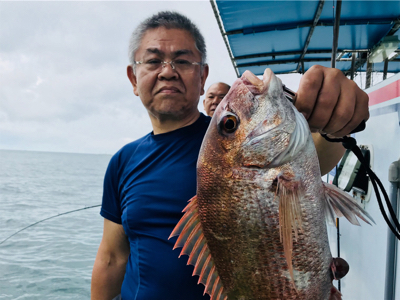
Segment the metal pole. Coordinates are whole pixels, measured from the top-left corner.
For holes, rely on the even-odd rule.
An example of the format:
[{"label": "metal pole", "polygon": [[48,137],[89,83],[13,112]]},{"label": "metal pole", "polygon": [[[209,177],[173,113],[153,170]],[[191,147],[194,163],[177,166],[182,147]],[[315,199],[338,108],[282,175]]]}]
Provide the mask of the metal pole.
[{"label": "metal pole", "polygon": [[[332,58],[331,56],[331,67],[334,68],[336,67],[336,57],[338,46],[338,42],[340,23],[341,6],[342,2],[341,0],[337,0],[336,5],[336,11],[334,24],[333,33]],[[340,235],[339,222],[339,218],[336,219],[337,227],[337,245],[338,257],[340,257]],[[338,284],[338,288],[340,292],[341,290],[341,283],[339,279]]]},{"label": "metal pole", "polygon": [[[339,218],[336,218],[337,226],[337,245],[338,257],[340,257],[340,227]],[[341,280],[338,280],[338,290],[341,291]]]},{"label": "metal pole", "polygon": [[388,58],[386,58],[384,62],[383,78],[384,81],[387,77],[388,65]]},{"label": "metal pole", "polygon": [[366,79],[366,87],[365,87],[366,89],[370,87],[371,83],[371,78],[372,68],[372,64],[369,60],[369,58],[367,62]]},{"label": "metal pole", "polygon": [[333,41],[332,52],[331,63],[331,67],[334,68],[336,67],[336,57],[338,45],[338,41],[340,24],[340,20],[341,8],[342,0],[337,0],[336,7],[336,12],[334,25],[333,32]]},{"label": "metal pole", "polygon": [[[387,242],[386,270],[385,281],[385,300],[395,300],[396,284],[396,276],[397,254],[398,241],[395,236],[390,229],[388,229]],[[391,183],[390,192],[390,199],[392,207],[395,209],[398,218],[399,213],[398,210],[398,195],[400,184],[400,159],[392,163],[389,168],[389,182]]]},{"label": "metal pole", "polygon": [[[320,0],[317,10],[315,14],[313,22],[313,26],[311,27],[310,28],[306,41],[304,46],[303,51],[299,59],[300,62],[303,62],[302,61],[305,56],[313,34],[315,27],[317,24],[323,9],[325,0]],[[299,62],[296,69],[297,71],[298,72],[301,66]],[[305,71],[303,67],[302,70],[303,75]]]},{"label": "metal pole", "polygon": [[220,18],[218,10],[215,3],[213,2],[217,0],[210,0],[210,3],[212,7],[218,26],[226,47],[233,66],[236,74],[239,79],[240,76],[239,71],[237,66],[232,52],[230,48],[228,40],[221,21]]},{"label": "metal pole", "polygon": [[354,80],[355,65],[356,53],[354,52],[352,52],[352,56],[351,71],[351,80]]}]

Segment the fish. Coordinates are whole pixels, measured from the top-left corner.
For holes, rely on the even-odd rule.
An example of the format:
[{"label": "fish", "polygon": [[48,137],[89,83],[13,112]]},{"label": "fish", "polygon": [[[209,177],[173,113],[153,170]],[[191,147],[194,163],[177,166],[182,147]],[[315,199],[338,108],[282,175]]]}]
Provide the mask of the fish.
[{"label": "fish", "polygon": [[261,80],[248,70],[234,83],[228,93],[218,106],[210,123],[201,146],[197,163],[197,193],[183,210],[184,214],[169,237],[178,236],[173,249],[182,247],[181,255],[188,255],[188,263],[194,266],[193,274],[198,276],[211,300],[237,300],[276,299],[324,300],[330,298],[335,264],[329,247],[326,223],[334,224],[336,216],[345,216],[352,224],[360,225],[358,218],[369,224],[373,219],[353,198],[338,188],[322,181],[317,154],[308,123],[304,117],[284,95],[281,81],[270,69],[266,69]]}]

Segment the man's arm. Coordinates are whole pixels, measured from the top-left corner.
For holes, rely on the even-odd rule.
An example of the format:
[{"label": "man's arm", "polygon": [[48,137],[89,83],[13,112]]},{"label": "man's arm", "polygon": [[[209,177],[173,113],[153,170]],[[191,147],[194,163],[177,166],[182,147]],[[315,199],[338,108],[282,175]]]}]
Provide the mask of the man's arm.
[{"label": "man's arm", "polygon": [[338,162],[342,157],[345,151],[345,149],[341,143],[335,143],[326,141],[319,133],[312,133],[313,138],[317,152],[320,165],[321,176],[326,174],[335,167]]},{"label": "man's arm", "polygon": [[313,66],[302,77],[297,94],[295,105],[298,110],[305,116],[312,131],[314,140],[320,163],[321,173],[326,174],[335,166],[342,156],[345,150],[340,143],[331,143],[324,140],[317,132],[323,132],[338,137],[342,137],[349,134],[353,130],[363,121],[369,119],[368,95],[358,87],[356,83],[346,77],[340,70],[318,66]]},{"label": "man's arm", "polygon": [[109,300],[121,293],[121,287],[125,273],[126,264],[130,253],[129,243],[122,226],[106,219],[104,219],[104,226],[103,235],[93,267],[91,287],[91,300]]}]

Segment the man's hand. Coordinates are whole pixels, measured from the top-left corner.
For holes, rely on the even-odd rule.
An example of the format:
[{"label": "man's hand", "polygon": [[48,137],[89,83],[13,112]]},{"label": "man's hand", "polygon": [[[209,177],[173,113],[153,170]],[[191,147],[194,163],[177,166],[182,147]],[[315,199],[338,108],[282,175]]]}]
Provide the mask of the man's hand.
[{"label": "man's hand", "polygon": [[359,125],[364,120],[369,119],[368,100],[368,95],[358,87],[356,83],[346,77],[340,70],[316,65],[308,70],[302,77],[297,94],[295,105],[298,110],[304,115],[308,122],[311,130],[314,132],[318,131],[339,137],[347,135]]}]

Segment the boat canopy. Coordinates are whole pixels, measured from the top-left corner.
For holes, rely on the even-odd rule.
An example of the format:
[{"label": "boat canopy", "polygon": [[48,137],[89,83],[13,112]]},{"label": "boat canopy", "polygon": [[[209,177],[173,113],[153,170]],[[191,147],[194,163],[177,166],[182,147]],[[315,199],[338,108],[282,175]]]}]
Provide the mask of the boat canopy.
[{"label": "boat canopy", "polygon": [[[334,55],[336,61],[335,66],[349,76],[353,72],[366,71],[398,73],[400,69],[400,61],[398,45],[400,38],[400,1],[296,1],[210,1],[238,78],[247,69],[258,75],[262,75],[266,67],[272,69],[275,74],[303,73],[316,63],[330,68],[333,49],[334,33],[338,34],[337,45],[337,51]],[[391,41],[397,45],[394,53],[381,62],[372,63],[372,59],[368,60],[370,56],[380,50],[385,41]],[[340,26],[335,26],[335,18],[340,22]],[[340,4],[339,14],[337,9]]]}]

